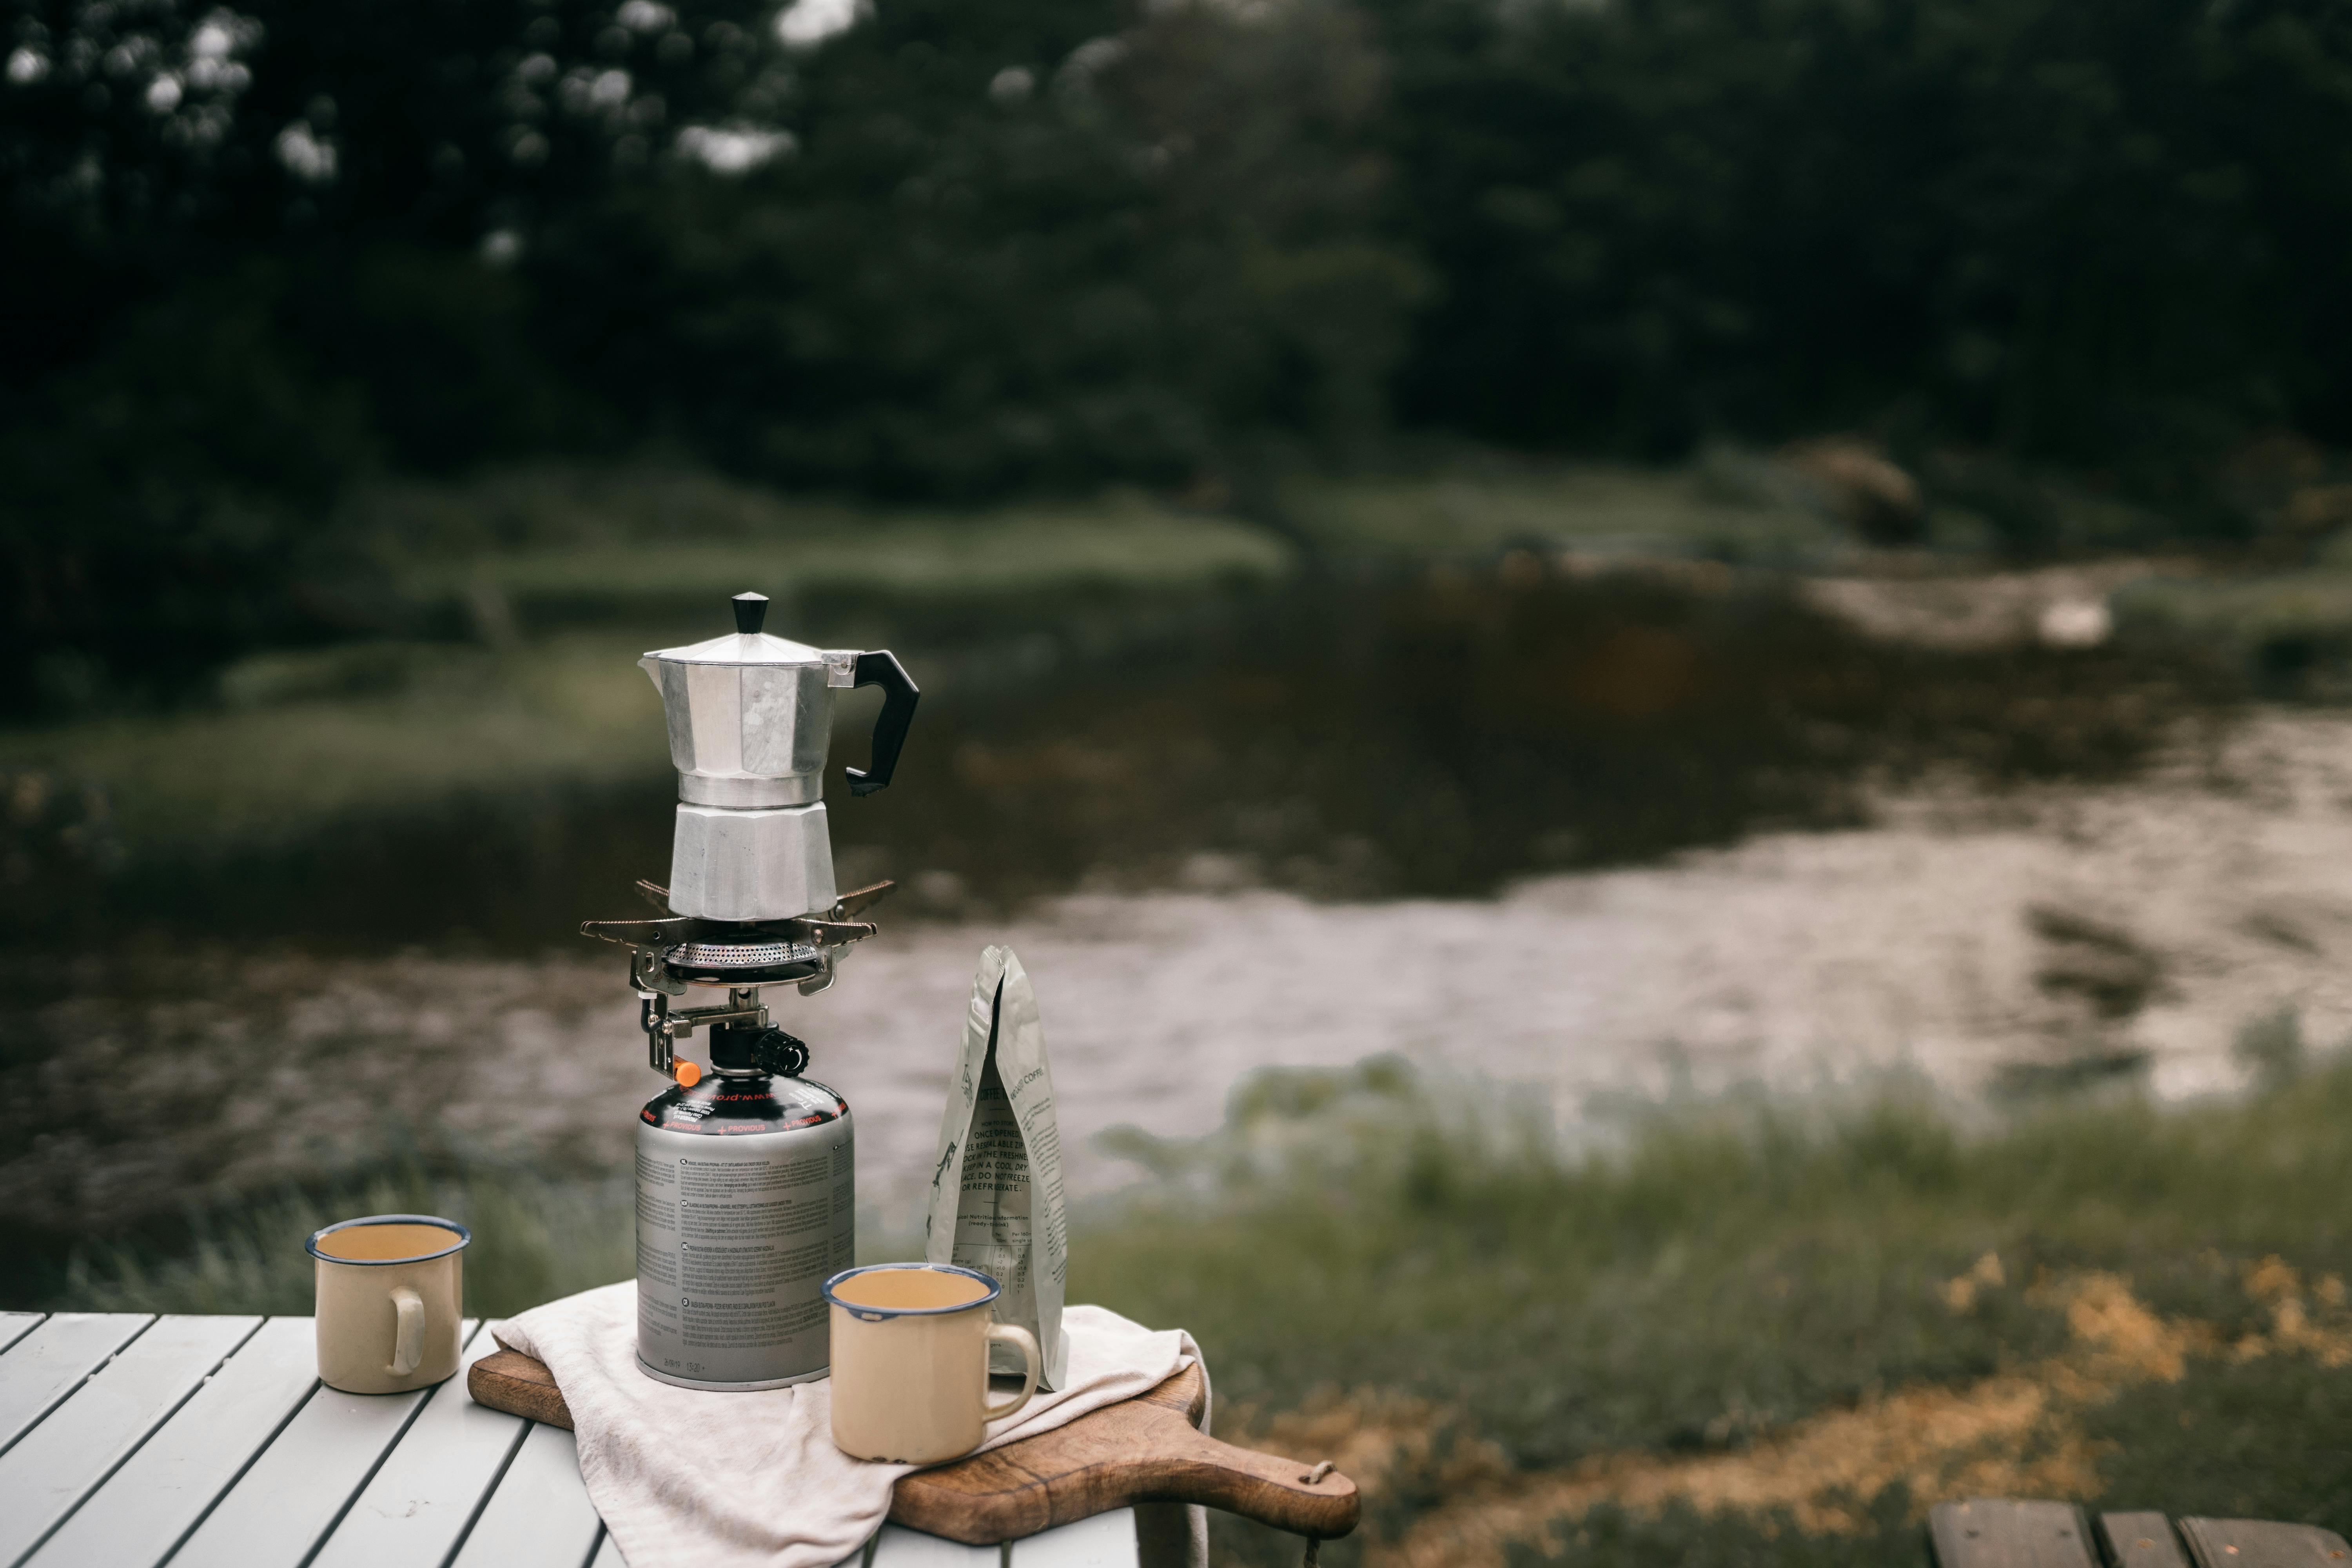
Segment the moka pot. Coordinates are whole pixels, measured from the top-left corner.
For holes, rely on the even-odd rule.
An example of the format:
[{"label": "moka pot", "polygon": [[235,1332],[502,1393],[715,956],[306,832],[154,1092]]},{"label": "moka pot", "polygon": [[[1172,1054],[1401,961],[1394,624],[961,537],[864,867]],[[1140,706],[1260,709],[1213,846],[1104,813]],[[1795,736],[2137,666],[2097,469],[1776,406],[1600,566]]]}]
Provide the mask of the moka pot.
[{"label": "moka pot", "polygon": [[871,766],[847,770],[853,795],[870,795],[889,784],[920,693],[890,651],[822,650],[761,632],[767,598],[746,593],[732,599],[738,631],[695,645],[649,652],[639,660],[663,696],[672,759],[680,782],[667,899],[673,913],[733,922],[784,919],[829,910],[837,897],[823,793],[835,691],[870,685],[883,686],[886,699],[873,732]]}]

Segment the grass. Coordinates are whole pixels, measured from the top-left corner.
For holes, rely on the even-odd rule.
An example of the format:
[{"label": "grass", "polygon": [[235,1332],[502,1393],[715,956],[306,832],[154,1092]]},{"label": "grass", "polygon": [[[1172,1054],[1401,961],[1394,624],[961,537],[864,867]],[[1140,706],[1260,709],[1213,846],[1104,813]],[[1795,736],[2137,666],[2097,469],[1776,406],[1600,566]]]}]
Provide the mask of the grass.
[{"label": "grass", "polygon": [[1341,555],[1474,556],[1531,542],[1565,543],[1600,553],[1680,554],[1779,568],[1819,564],[1850,545],[1852,539],[1772,464],[1727,453],[1710,453],[1690,468],[1664,471],[1597,463],[1548,467],[1462,467],[1436,475],[1350,479],[1294,479],[1282,489],[1282,504],[1309,537]]},{"label": "grass", "polygon": [[[747,562],[775,574],[768,592],[886,590],[920,595],[1020,591],[1052,583],[1195,586],[1224,576],[1282,576],[1294,563],[1288,544],[1234,516],[1176,508],[1133,490],[963,510],[860,506],[782,495],[695,468],[539,464],[488,472],[460,482],[384,485],[352,497],[337,522],[342,535],[366,542],[423,593],[457,592],[484,577],[516,596],[658,602],[729,586]],[[1343,479],[1291,475],[1275,498],[1287,519],[1314,544],[1339,556],[1475,557],[1531,539],[1645,545],[1655,553],[1703,553],[1733,560],[1818,561],[1848,542],[1815,496],[1777,464],[1723,450],[1684,468],[1455,460],[1436,471]]]},{"label": "grass", "polygon": [[[1266,1139],[1244,1104],[1211,1154],[1219,1198],[1171,1204],[1074,1245],[1073,1299],[1100,1300],[1149,1321],[1186,1323],[1207,1347],[1225,1411],[1301,1458],[1343,1456],[1381,1478],[1367,1530],[1331,1560],[1494,1561],[1564,1552],[1577,1562],[1915,1561],[1917,1514],[1942,1496],[2005,1491],[2352,1526],[2352,1341],[2341,1279],[2352,1268],[2352,1069],[2337,1065],[2243,1104],[2164,1110],[2132,1098],[2077,1103],[1965,1137],[1929,1104],[1897,1092],[1804,1115],[1763,1105],[1662,1116],[1619,1153],[1562,1162],[1510,1135],[1473,1141],[1408,1078],[1306,1079],[1313,1179],[1265,1179]],[[1294,1548],[1235,1526],[1227,1546],[1246,1560],[1284,1562]],[[1346,1180],[1330,1180],[1332,1148],[1367,1150]],[[1909,1434],[1949,1428],[1964,1436],[1926,1450]],[[1482,1534],[1481,1517],[1517,1520],[1522,1533]],[[2168,1364],[2139,1340],[2179,1349]]]},{"label": "grass", "polygon": [[491,1168],[439,1175],[409,1167],[347,1185],[265,1194],[233,1210],[191,1215],[180,1245],[164,1252],[136,1245],[100,1243],[75,1256],[66,1273],[65,1296],[77,1310],[308,1315],[313,1308],[314,1268],[301,1243],[310,1233],[333,1221],[362,1214],[432,1213],[458,1220],[474,1233],[463,1270],[467,1311],[504,1317],[529,1305],[634,1275],[633,1198],[626,1179],[574,1184],[544,1181],[526,1173]]},{"label": "grass", "polygon": [[378,691],[362,689],[252,706],[89,721],[43,731],[0,732],[0,768],[42,770],[100,786],[110,804],[113,831],[141,847],[237,845],[303,837],[346,812],[394,810],[473,789],[524,794],[554,783],[593,783],[657,774],[667,765],[659,698],[633,663],[643,645],[625,635],[557,637],[507,656],[468,649],[408,649]]},{"label": "grass", "polygon": [[475,579],[493,583],[527,608],[538,601],[626,606],[631,599],[696,605],[723,599],[748,582],[789,601],[854,593],[928,600],[1108,589],[1198,590],[1233,580],[1273,580],[1289,574],[1289,548],[1265,533],[1226,519],[1172,513],[1124,498],[1098,510],[845,521],[837,531],[774,540],[562,547],[487,556],[475,564]]},{"label": "grass", "polygon": [[[1270,1072],[1238,1092],[1225,1128],[1200,1144],[1123,1143],[1158,1170],[1140,1195],[1082,1215],[1072,1247],[1071,1297],[1195,1332],[1215,1373],[1219,1427],[1304,1458],[1333,1458],[1367,1485],[1366,1528],[1325,1553],[1331,1563],[1841,1563],[1918,1561],[1918,1519],[1932,1500],[1984,1490],[2352,1526],[2352,1066],[2327,1063],[2242,1102],[2163,1109],[2127,1095],[2062,1103],[1969,1132],[1902,1083],[1804,1108],[1760,1102],[1671,1108],[1645,1117],[1613,1148],[1570,1156],[1498,1091],[1452,1089],[1379,1061],[1349,1072]],[[478,1173],[467,1183],[267,1202],[210,1221],[175,1255],[91,1254],[72,1277],[75,1306],[300,1310],[308,1296],[298,1237],[330,1213],[445,1204],[478,1226],[467,1282],[475,1310],[499,1313],[625,1273],[626,1196]],[[1228,1521],[1220,1555],[1246,1563],[1293,1562],[1297,1542]]]},{"label": "grass", "polygon": [[2198,646],[2241,662],[2265,695],[2341,703],[2352,695],[2352,571],[2340,554],[2317,565],[2292,572],[2239,577],[2153,576],[2120,588],[2111,602],[2120,633],[2146,646]]},{"label": "grass", "polygon": [[739,591],[748,572],[772,595],[881,592],[935,597],[1004,595],[1059,586],[1199,587],[1230,576],[1279,577],[1291,566],[1290,548],[1263,531],[1226,517],[1173,510],[1134,490],[1114,489],[1088,499],[1031,501],[959,510],[876,507],[789,496],[691,468],[541,464],[487,472],[460,482],[390,484],[352,496],[336,521],[337,531],[400,573],[416,595],[460,593],[484,581],[510,595],[525,615],[541,599],[593,604],[624,615]]}]

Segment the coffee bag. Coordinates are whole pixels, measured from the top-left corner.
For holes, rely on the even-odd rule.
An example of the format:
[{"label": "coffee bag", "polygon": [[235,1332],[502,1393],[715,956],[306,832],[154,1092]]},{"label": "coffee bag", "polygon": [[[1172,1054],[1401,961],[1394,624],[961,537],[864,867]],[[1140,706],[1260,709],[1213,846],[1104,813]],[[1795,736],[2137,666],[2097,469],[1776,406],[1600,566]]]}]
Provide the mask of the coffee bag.
[{"label": "coffee bag", "polygon": [[[994,945],[984,950],[975,974],[960,1051],[937,1145],[926,1226],[926,1262],[959,1264],[988,1274],[1003,1286],[995,1321],[1030,1330],[1043,1352],[1040,1385],[1059,1389],[1066,1379],[1067,1352],[1060,1329],[1066,1274],[1067,1230],[1055,1101],[1039,1012],[1030,979],[1011,949]],[[1018,1356],[999,1346],[991,1370],[1020,1373]]]}]

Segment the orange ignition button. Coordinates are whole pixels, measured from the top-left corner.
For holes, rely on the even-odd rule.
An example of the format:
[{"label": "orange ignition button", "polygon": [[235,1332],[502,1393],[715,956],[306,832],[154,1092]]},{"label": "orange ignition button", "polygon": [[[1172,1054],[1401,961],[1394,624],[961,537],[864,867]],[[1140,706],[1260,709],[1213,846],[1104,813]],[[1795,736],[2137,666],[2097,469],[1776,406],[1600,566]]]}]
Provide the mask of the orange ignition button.
[{"label": "orange ignition button", "polygon": [[689,1060],[679,1059],[674,1063],[673,1075],[677,1082],[683,1088],[692,1088],[698,1082],[703,1075],[703,1070],[698,1065]]}]

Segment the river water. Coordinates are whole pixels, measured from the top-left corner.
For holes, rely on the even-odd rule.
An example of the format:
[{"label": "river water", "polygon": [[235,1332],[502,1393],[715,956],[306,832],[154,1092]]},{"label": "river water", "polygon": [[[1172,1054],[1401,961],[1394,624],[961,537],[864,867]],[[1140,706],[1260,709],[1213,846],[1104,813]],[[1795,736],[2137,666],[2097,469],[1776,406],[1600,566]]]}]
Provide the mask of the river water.
[{"label": "river water", "polygon": [[[1247,884],[1247,866],[1202,855],[1162,891],[1065,894],[1000,919],[884,919],[827,994],[771,998],[859,1116],[861,1203],[887,1225],[905,1224],[927,1169],[972,965],[984,943],[1010,942],[1035,978],[1054,1066],[1073,1189],[1097,1194],[1137,1174],[1094,1141],[1122,1123],[1176,1139],[1211,1131],[1234,1085],[1261,1067],[1339,1066],[1392,1052],[1439,1074],[1492,1080],[1574,1130],[1623,1099],[1756,1084],[1793,1091],[1893,1067],[1919,1070],[1961,1098],[2084,1061],[2140,1061],[2155,1093],[2174,1098],[2230,1090],[2245,1078],[2232,1046],[2247,1025],[2287,1008],[2320,1048],[2352,1030],[2352,720],[2320,710],[2258,709],[2215,744],[2182,745],[2128,782],[2003,787],[1925,781],[1871,801],[1869,826],[1770,833],[1637,867],[1531,876],[1487,898],[1325,901]],[[0,1171],[0,1215],[106,1229],[195,1202],[416,1154],[513,1159],[557,1174],[620,1169],[637,1103],[654,1093],[618,950],[530,959],[406,954],[368,960],[215,949],[112,984],[86,975],[34,1020],[56,1053],[9,1066],[5,1093],[51,1112]]]}]

